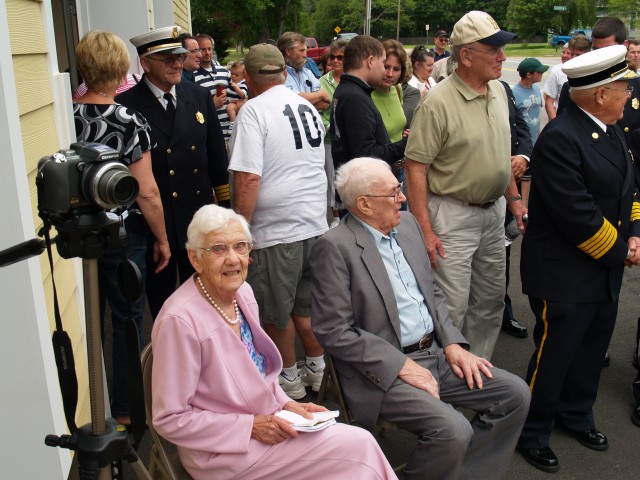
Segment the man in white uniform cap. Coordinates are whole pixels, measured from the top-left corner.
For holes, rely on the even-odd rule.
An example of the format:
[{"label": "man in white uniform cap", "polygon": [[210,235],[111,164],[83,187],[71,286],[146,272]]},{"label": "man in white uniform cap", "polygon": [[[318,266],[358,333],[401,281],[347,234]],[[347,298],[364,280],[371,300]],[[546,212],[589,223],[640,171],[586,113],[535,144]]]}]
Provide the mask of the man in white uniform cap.
[{"label": "man in white uniform cap", "polygon": [[617,124],[630,93],[627,79],[633,77],[625,62],[626,46],[617,45],[599,49],[567,61],[562,68],[567,75],[573,104],[545,128],[535,145],[531,160],[533,182],[529,206],[530,218],[522,244],[521,273],[523,292],[527,294],[536,322],[533,336],[535,345],[526,377],[532,393],[530,410],[518,443],[519,451],[532,466],[547,472],[559,471],[559,460],[549,446],[549,438],[554,425],[561,427],[587,448],[600,451],[608,449],[608,438],[596,429],[592,408],[596,398],[602,362],[614,328],[624,265],[640,264],[640,205],[633,197],[635,189],[632,167],[621,128]]},{"label": "man in white uniform cap", "polygon": [[171,26],[157,29],[135,37],[130,40],[136,48],[145,74],[136,86],[116,97],[116,101],[143,114],[151,126],[153,140],[158,144],[151,151],[153,173],[159,187],[164,210],[166,228],[172,255],[168,268],[156,273],[153,264],[154,248],[151,239],[147,249],[146,291],[152,315],[154,319],[164,302],[174,292],[178,279],[182,284],[194,272],[186,252],[186,231],[193,215],[200,207],[214,202],[214,195],[219,204],[227,207],[230,201],[227,170],[228,162],[225,144],[213,103],[207,91],[190,82],[180,82],[187,50],[183,48],[179,39],[180,27]]}]

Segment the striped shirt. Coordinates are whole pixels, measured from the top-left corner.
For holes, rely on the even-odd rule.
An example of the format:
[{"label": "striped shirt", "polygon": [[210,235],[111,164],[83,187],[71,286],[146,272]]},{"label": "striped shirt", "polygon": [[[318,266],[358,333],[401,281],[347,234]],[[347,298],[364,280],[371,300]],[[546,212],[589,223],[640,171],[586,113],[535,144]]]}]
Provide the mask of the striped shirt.
[{"label": "striped shirt", "polygon": [[[227,89],[230,88],[231,76],[229,71],[225,68],[221,66],[215,65],[215,70],[209,71],[203,68],[197,69],[194,73],[195,79],[195,83],[210,90],[211,95],[215,97],[217,86],[223,86]],[[224,105],[219,109],[217,109],[217,113],[224,137],[227,139],[231,136],[231,127],[226,109],[226,105]]]}]

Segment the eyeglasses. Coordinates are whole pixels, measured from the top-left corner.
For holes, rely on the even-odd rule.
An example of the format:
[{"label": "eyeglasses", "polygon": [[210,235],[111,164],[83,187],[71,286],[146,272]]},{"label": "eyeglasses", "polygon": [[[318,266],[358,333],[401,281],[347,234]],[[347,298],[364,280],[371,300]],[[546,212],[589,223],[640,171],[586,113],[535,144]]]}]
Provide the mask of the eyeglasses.
[{"label": "eyeglasses", "polygon": [[401,194],[403,194],[404,182],[402,182],[398,184],[393,193],[385,195],[361,195],[365,197],[382,198],[394,198],[394,202],[399,202]]},{"label": "eyeglasses", "polygon": [[470,50],[471,50],[488,54],[491,58],[495,58],[498,55],[505,52],[505,46],[501,46],[489,50],[479,49],[471,47],[465,47]]},{"label": "eyeglasses", "polygon": [[207,248],[198,247],[200,250],[204,250],[213,255],[214,257],[218,258],[227,257],[231,248],[238,256],[248,256],[253,247],[253,243],[246,241],[241,241],[233,244],[229,244],[219,243],[212,245]]},{"label": "eyeglasses", "polygon": [[194,48],[196,49],[187,50],[191,53],[196,54],[201,52],[203,50],[199,48]]},{"label": "eyeglasses", "polygon": [[632,95],[633,91],[633,86],[629,85],[624,89],[622,89],[607,87],[605,86],[603,87],[604,89],[616,91],[623,92],[629,97]]},{"label": "eyeglasses", "polygon": [[344,57],[343,55],[329,55],[329,60],[332,61],[336,60],[339,61],[343,61]]},{"label": "eyeglasses", "polygon": [[180,65],[183,65],[186,59],[186,54],[179,54],[181,55],[177,55],[171,56],[165,59],[160,59],[149,56],[145,57],[145,58],[159,62],[163,62],[166,67],[172,67],[177,60]]}]

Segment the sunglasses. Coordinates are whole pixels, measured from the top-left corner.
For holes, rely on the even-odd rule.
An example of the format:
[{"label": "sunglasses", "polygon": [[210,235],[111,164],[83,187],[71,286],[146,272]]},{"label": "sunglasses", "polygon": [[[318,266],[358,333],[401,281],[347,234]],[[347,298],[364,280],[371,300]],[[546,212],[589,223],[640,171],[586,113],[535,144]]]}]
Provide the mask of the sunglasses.
[{"label": "sunglasses", "polygon": [[329,55],[329,60],[332,61],[336,60],[339,61],[343,61],[344,57],[343,55]]}]

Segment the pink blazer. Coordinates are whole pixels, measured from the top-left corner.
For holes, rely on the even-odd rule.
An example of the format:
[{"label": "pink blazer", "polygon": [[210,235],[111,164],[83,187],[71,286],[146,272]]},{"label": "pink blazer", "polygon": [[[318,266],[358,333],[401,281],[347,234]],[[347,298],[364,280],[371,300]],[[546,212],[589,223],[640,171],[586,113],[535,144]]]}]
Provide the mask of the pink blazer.
[{"label": "pink blazer", "polygon": [[152,333],[153,355],[152,387],[153,395],[153,424],[161,435],[177,445],[185,468],[213,469],[230,476],[241,471],[256,462],[263,452],[250,437],[254,415],[276,413],[290,400],[279,386],[278,377],[282,367],[282,361],[277,348],[259,325],[257,304],[250,286],[246,283],[239,289],[236,298],[240,308],[251,327],[255,348],[265,356],[267,361],[267,375],[264,379],[254,364],[241,341],[210,304],[201,296],[192,277],[186,282],[166,301],[155,322]]}]

